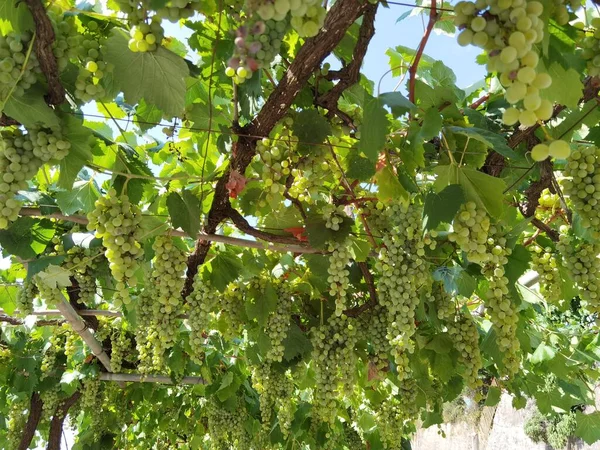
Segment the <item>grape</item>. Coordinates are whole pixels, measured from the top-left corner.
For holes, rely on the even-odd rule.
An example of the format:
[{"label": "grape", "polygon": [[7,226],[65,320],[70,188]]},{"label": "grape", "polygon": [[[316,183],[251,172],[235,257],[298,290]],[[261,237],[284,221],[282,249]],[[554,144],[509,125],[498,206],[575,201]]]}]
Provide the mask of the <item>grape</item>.
[{"label": "grape", "polygon": [[284,349],[283,342],[287,335],[290,324],[292,304],[292,296],[288,289],[283,284],[277,288],[278,298],[278,303],[275,310],[269,317],[265,329],[265,334],[270,338],[270,348],[265,357],[266,362],[282,362],[284,355]]},{"label": "grape", "polygon": [[262,364],[254,369],[252,373],[252,385],[260,395],[259,399],[260,403],[261,419],[264,432],[269,433],[271,429],[272,413],[276,411],[280,429],[286,439],[289,432],[296,405],[294,404],[293,397],[295,387],[289,370],[285,371],[276,370],[270,364]]},{"label": "grape", "polygon": [[582,48],[581,56],[587,61],[587,71],[590,76],[594,76],[596,77],[600,75],[600,22],[599,18],[593,18],[591,22],[591,27],[585,30],[580,31],[577,43],[580,48]]},{"label": "grape", "polygon": [[519,121],[521,125],[527,128],[533,126],[537,123],[537,117],[535,113],[535,112],[527,110],[522,110],[519,117]]},{"label": "grape", "polygon": [[520,111],[516,108],[512,107],[505,110],[502,120],[504,124],[509,125],[513,125],[517,123],[519,119],[520,113]]},{"label": "grape", "polygon": [[206,413],[208,421],[208,433],[210,437],[211,443],[215,449],[233,448],[246,449],[251,448],[250,437],[244,426],[246,418],[248,414],[244,407],[243,400],[239,399],[235,410],[231,410],[227,408],[215,399],[209,401],[206,406]]},{"label": "grape", "polygon": [[7,428],[8,428],[6,436],[7,446],[7,450],[18,450],[23,432],[25,430],[28,419],[28,415],[29,401],[16,398],[11,402],[7,420]]},{"label": "grape", "polygon": [[208,332],[213,313],[216,309],[219,303],[219,298],[213,288],[203,280],[199,271],[194,278],[193,291],[188,298],[189,317],[188,322],[191,328],[189,336],[191,351],[190,357],[197,363],[201,365],[203,358],[204,333]]},{"label": "grape", "polygon": [[330,242],[328,248],[329,254],[328,282],[330,286],[329,294],[335,298],[335,314],[340,316],[346,307],[346,297],[349,286],[349,272],[347,267],[351,260],[351,255],[349,251],[350,243],[347,239],[343,243]]},{"label": "grape", "polygon": [[[178,247],[179,242],[168,236],[158,236],[153,245],[154,254],[152,271],[148,285],[152,288],[150,298],[152,311],[148,318],[150,323],[145,326],[147,335],[145,345],[147,349],[140,349],[140,344],[138,340],[138,348],[140,352],[140,358],[144,354],[143,371],[160,371],[164,365],[164,352],[173,346],[179,326],[177,316],[180,312],[182,300],[181,293],[184,283],[184,275],[187,260],[185,252]],[[145,298],[144,303],[149,301]]]},{"label": "grape", "polygon": [[16,305],[19,311],[19,315],[25,316],[31,314],[33,311],[33,302],[38,292],[37,288],[34,282],[30,279],[24,279],[23,284],[19,290],[16,297]]},{"label": "grape", "polygon": [[95,209],[87,215],[89,222],[86,228],[90,231],[95,231],[95,236],[103,239],[103,244],[106,248],[105,255],[109,262],[109,267],[116,282],[116,291],[113,300],[116,306],[130,303],[129,286],[133,287],[138,283],[135,274],[144,255],[140,242],[142,230],[139,226],[142,219],[141,211],[137,206],[131,203],[125,194],[118,196],[115,189],[110,189],[105,196],[98,199],[95,204]]},{"label": "grape", "polygon": [[37,75],[41,73],[38,60],[34,51],[29,52],[29,57],[26,56],[31,45],[32,36],[28,33],[21,33],[10,32],[6,35],[0,35],[0,55],[2,55],[0,67],[0,98],[7,99],[9,96],[18,97],[22,96],[27,89],[37,82]]},{"label": "grape", "polygon": [[361,336],[368,336],[370,350],[369,355],[370,364],[379,371],[385,370],[389,365],[389,354],[391,350],[387,336],[388,319],[386,309],[380,305],[376,305],[369,314],[360,314]]},{"label": "grape", "polygon": [[571,152],[570,146],[566,141],[562,140],[553,140],[549,145],[549,155],[554,158],[559,159],[567,159]]},{"label": "grape", "polygon": [[600,259],[596,256],[600,254],[600,244],[596,243],[591,243],[567,234],[561,228],[561,234],[558,242],[556,246],[562,257],[563,264],[580,291],[581,298],[587,302],[588,308],[591,312],[596,312],[600,311],[600,304],[599,300],[597,279],[600,274]]},{"label": "grape", "polygon": [[340,316],[331,315],[326,323],[313,329],[311,340],[313,348],[312,354],[313,368],[315,372],[315,386],[313,394],[313,417],[331,425],[337,420],[337,399],[340,393],[352,391],[353,373],[356,362],[356,357],[354,349],[358,337],[357,332],[357,324],[355,320],[344,315]]},{"label": "grape", "polygon": [[[76,59],[78,55],[78,48],[80,47],[83,36],[78,31],[75,16],[65,16],[59,8],[50,7],[47,12],[49,18],[53,27],[55,35],[55,39],[53,45],[53,52],[57,60],[58,68],[60,72],[64,71],[67,67],[70,60]],[[95,24],[97,22],[89,22]]]},{"label": "grape", "polygon": [[582,220],[582,225],[584,229],[589,229],[595,239],[600,238],[600,210],[597,205],[600,197],[600,149],[594,146],[586,146],[580,145],[567,159],[567,164],[563,173],[565,178],[561,182],[565,193],[568,197],[573,206],[573,209],[578,213]]},{"label": "grape", "polygon": [[42,359],[40,368],[41,374],[41,379],[43,379],[54,374],[57,368],[58,357],[59,351],[64,347],[64,334],[59,329],[55,329],[49,340],[50,346],[46,350]]},{"label": "grape", "polygon": [[418,416],[417,397],[418,387],[415,380],[411,378],[403,380],[400,384],[398,395],[389,395],[383,401],[376,411],[376,418],[377,428],[384,444],[384,448],[391,449],[402,449],[402,437],[406,435],[405,425],[414,421]]},{"label": "grape", "polygon": [[71,143],[63,136],[60,126],[55,128],[49,129],[32,128],[29,130],[29,134],[33,147],[33,154],[40,160],[45,163],[51,160],[55,161],[59,161],[66,157],[71,147]]},{"label": "grape", "polygon": [[82,410],[86,412],[91,418],[90,429],[100,429],[102,408],[102,403],[101,382],[96,379],[88,379],[83,382],[82,394],[80,402]]},{"label": "grape", "polygon": [[266,199],[271,204],[279,204],[283,199],[283,194],[286,188],[285,184],[291,172],[289,158],[289,152],[285,146],[274,143],[269,139],[264,138],[257,143],[257,152],[262,163],[263,163],[261,176],[267,189]]},{"label": "grape", "polygon": [[105,96],[105,90],[102,84],[102,81],[106,73],[110,73],[113,69],[112,65],[106,63],[103,59],[100,51],[106,39],[101,36],[95,36],[91,34],[82,35],[76,51],[76,57],[80,60],[81,64],[75,84],[75,96],[79,99],[86,103],[93,100],[102,100]]},{"label": "grape", "polygon": [[380,296],[380,304],[387,309],[388,323],[388,331],[387,335],[397,367],[398,375],[400,379],[408,376],[408,353],[412,353],[414,346],[412,340],[415,330],[415,311],[420,301],[420,288],[426,289],[430,281],[428,269],[423,259],[425,253],[421,225],[422,207],[415,204],[406,205],[398,202],[392,202],[378,218],[375,210],[375,227],[383,236],[379,259],[375,267],[380,276],[377,285]]},{"label": "grape", "polygon": [[42,415],[49,420],[51,419],[60,403],[60,398],[61,388],[59,383],[50,389],[41,393],[40,397],[43,403],[42,406]]},{"label": "grape", "polygon": [[531,156],[534,161],[542,161],[548,158],[549,154],[549,146],[545,144],[537,144],[532,148],[531,152]]},{"label": "grape", "polygon": [[458,363],[465,367],[464,377],[466,385],[472,389],[476,389],[482,385],[482,382],[478,375],[479,370],[483,367],[479,346],[479,332],[476,324],[471,316],[463,315],[459,315],[454,322],[448,323],[448,331],[454,346],[459,352]]},{"label": "grape", "polygon": [[448,239],[452,242],[456,242],[462,251],[466,253],[468,260],[477,264],[482,264],[488,261],[490,257],[487,246],[491,224],[489,218],[484,210],[478,207],[476,203],[471,201],[466,203],[461,206],[454,219],[452,232],[448,235]]},{"label": "grape", "polygon": [[144,23],[131,27],[130,34],[131,38],[128,43],[129,49],[133,52],[151,52],[155,51],[163,40],[164,30],[158,21],[154,20],[151,25]]},{"label": "grape", "polygon": [[110,362],[111,370],[116,373],[121,372],[123,360],[125,355],[129,350],[131,346],[131,341],[128,336],[127,333],[117,321],[117,323],[111,335],[111,349]]},{"label": "grape", "polygon": [[557,258],[550,247],[544,248],[534,243],[531,247],[531,264],[532,270],[536,271],[539,275],[539,286],[540,292],[548,303],[556,305],[562,300],[561,286],[560,288],[561,277]]}]

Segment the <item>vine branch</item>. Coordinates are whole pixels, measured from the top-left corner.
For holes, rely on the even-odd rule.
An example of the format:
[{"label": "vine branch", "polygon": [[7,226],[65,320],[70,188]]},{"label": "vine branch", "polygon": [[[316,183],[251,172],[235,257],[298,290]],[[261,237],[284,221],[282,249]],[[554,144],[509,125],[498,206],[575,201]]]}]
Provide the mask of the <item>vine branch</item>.
[{"label": "vine branch", "polygon": [[58,105],[64,102],[65,98],[65,90],[60,81],[59,74],[58,65],[52,49],[52,46],[55,40],[55,34],[51,22],[41,1],[42,0],[24,0],[33,17],[36,30],[35,51],[40,67],[46,78],[48,86],[47,102],[52,105]]},{"label": "vine branch", "polygon": [[29,414],[21,439],[17,448],[19,450],[27,450],[29,447],[34,436],[42,416],[42,412],[43,402],[40,396],[37,392],[34,392],[31,397],[29,410]]},{"label": "vine branch", "polygon": [[[24,325],[25,321],[22,319],[4,314],[0,313],[0,322],[6,323],[17,326]],[[66,322],[62,320],[39,320],[35,322],[35,326],[54,326],[61,325]]]},{"label": "vine branch", "polygon": [[409,100],[415,105],[415,98],[416,76],[418,67],[428,41],[434,26],[439,17],[439,14],[437,8],[437,0],[432,0],[429,16],[429,20],[422,38],[420,42],[414,59],[408,70],[409,76]]},{"label": "vine branch", "polygon": [[61,446],[61,438],[64,422],[69,410],[79,399],[82,395],[80,391],[77,391],[59,405],[56,409],[51,420],[48,441],[46,450],[60,450]]}]

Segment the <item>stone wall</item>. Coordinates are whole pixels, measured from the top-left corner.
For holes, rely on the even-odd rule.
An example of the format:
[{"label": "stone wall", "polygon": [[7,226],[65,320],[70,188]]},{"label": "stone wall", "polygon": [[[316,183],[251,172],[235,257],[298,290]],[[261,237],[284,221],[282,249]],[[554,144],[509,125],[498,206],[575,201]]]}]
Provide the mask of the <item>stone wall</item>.
[{"label": "stone wall", "polygon": [[[544,444],[536,444],[525,435],[524,424],[534,412],[535,405],[531,402],[521,410],[512,409],[512,398],[504,393],[499,404],[493,408],[487,407],[483,409],[480,420],[478,424],[469,424],[462,422],[444,425],[440,428],[447,437],[443,437],[439,429],[435,426],[418,431],[412,442],[412,450],[551,450],[551,447]],[[600,442],[590,446],[580,441],[569,443],[567,450],[600,450]]]}]

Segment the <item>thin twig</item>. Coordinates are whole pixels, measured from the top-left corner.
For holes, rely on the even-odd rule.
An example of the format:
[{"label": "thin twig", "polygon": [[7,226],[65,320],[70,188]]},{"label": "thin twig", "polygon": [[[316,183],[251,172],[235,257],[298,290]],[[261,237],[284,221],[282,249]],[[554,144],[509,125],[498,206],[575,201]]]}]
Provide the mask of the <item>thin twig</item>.
[{"label": "thin twig", "polygon": [[416,76],[418,67],[428,41],[434,26],[439,17],[437,6],[437,0],[432,0],[428,23],[423,36],[420,42],[414,59],[409,69],[409,100],[415,105],[415,98]]}]

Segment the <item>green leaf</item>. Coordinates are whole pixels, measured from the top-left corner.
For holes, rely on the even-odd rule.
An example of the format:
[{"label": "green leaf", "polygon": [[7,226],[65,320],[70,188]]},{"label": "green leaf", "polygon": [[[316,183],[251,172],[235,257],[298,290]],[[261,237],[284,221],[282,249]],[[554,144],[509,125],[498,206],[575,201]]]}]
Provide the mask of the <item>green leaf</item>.
[{"label": "green leaf", "polygon": [[471,296],[476,289],[477,283],[473,277],[460,266],[454,266],[450,267],[442,266],[434,271],[433,276],[434,280],[443,282],[445,291],[452,295],[460,295],[467,298]]},{"label": "green leaf", "polygon": [[572,68],[566,69],[558,63],[554,61],[546,71],[552,78],[552,84],[549,88],[540,91],[541,97],[553,102],[563,105],[569,108],[577,108],[579,101],[583,94],[583,85],[581,81],[580,73]]},{"label": "green leaf", "polygon": [[200,201],[188,190],[183,190],[183,199],[178,193],[174,192],[169,194],[166,201],[168,210],[175,228],[180,228],[186,232],[191,237],[195,237],[199,232],[201,225],[200,218],[201,210]]},{"label": "green leaf", "polygon": [[220,384],[219,388],[216,393],[218,399],[222,402],[224,402],[235,394],[242,383],[241,379],[239,377],[235,376],[233,372],[229,371],[223,377]]},{"label": "green leaf", "polygon": [[293,125],[293,133],[299,139],[298,148],[301,151],[306,151],[312,149],[314,144],[319,144],[323,143],[325,139],[331,132],[331,126],[326,118],[321,115],[316,109],[308,109],[302,111],[296,115]]},{"label": "green leaf", "polygon": [[453,164],[449,165],[438,166],[433,170],[438,176],[434,185],[437,191],[439,192],[449,185],[458,184],[462,186],[466,200],[475,202],[486,210],[490,216],[496,218],[502,216],[505,184],[503,180],[466,167],[460,167]]},{"label": "green leaf", "polygon": [[425,230],[432,230],[437,228],[440,223],[451,223],[453,219],[460,207],[465,201],[465,197],[461,186],[457,184],[453,184],[447,186],[438,193],[432,192],[426,194],[423,211],[423,226]]},{"label": "green leaf", "polygon": [[187,65],[182,58],[160,46],[153,52],[131,52],[128,47],[128,36],[123,30],[114,29],[103,47],[104,60],[114,66],[114,79],[118,89],[124,93],[125,99],[129,104],[136,104],[143,98],[149,105],[153,105],[163,111],[167,117],[179,116],[183,112],[185,105],[186,84],[185,80],[189,73]]},{"label": "green leaf", "polygon": [[[483,143],[501,155],[513,159],[520,159],[521,155],[507,145],[506,139],[500,134],[483,129],[472,127],[465,128],[465,127],[452,126],[448,128],[454,133],[460,134]],[[456,152],[460,154],[460,149]]]},{"label": "green leaf", "polygon": [[264,326],[270,313],[276,310],[278,298],[276,291],[271,283],[267,283],[264,291],[260,291],[254,288],[251,288],[246,300],[246,304],[245,304],[247,315],[249,319],[256,319],[260,326]]},{"label": "green leaf", "polygon": [[59,121],[53,109],[48,106],[44,99],[44,92],[42,88],[36,85],[27,90],[23,96],[19,97],[11,96],[5,103],[3,112],[8,116],[16,120],[28,128],[40,124],[50,127],[59,126]]},{"label": "green leaf", "polygon": [[[570,141],[573,134],[585,125],[588,127],[598,124],[600,120],[600,109],[595,98],[582,105],[584,106],[580,109],[574,110],[569,110],[560,116],[561,119],[564,114],[564,119],[557,126],[551,130],[552,137],[556,139],[563,139],[567,141]],[[587,140],[591,140],[589,134],[586,137]]]},{"label": "green leaf", "polygon": [[79,386],[79,380],[83,378],[83,374],[75,369],[70,371],[65,371],[62,375],[60,381],[60,386],[62,391],[68,396],[74,394],[77,390]]},{"label": "green leaf", "polygon": [[40,272],[36,275],[38,282],[40,282],[46,286],[53,289],[61,289],[72,285],[70,278],[71,272],[68,270],[59,266],[53,265],[49,265],[45,270]]},{"label": "green leaf", "polygon": [[3,0],[0,4],[0,34],[6,36],[9,32],[13,31],[20,33],[33,29],[34,24],[33,19],[25,2],[18,0]]},{"label": "green leaf", "polygon": [[50,243],[54,234],[54,226],[48,219],[35,219],[31,217],[20,217],[17,221],[13,222],[9,228],[5,230],[0,230],[0,247],[3,251],[3,255],[11,254],[26,260],[35,258],[39,254],[41,254]]},{"label": "green leaf", "polygon": [[534,353],[532,354],[530,359],[532,364],[539,364],[543,362],[552,360],[556,355],[556,350],[552,347],[549,346],[542,342],[536,349]]},{"label": "green leaf", "polygon": [[489,388],[487,398],[486,396],[485,406],[493,406],[497,405],[500,401],[501,397],[501,390],[497,387],[493,386]]},{"label": "green leaf", "polygon": [[377,161],[379,154],[385,145],[389,124],[383,104],[383,100],[365,94],[365,100],[363,114],[363,122],[361,128],[361,136],[358,149],[372,161]]},{"label": "green leaf", "polygon": [[0,285],[0,307],[6,314],[11,315],[15,311],[16,307],[16,300],[19,290],[19,288],[15,286]]},{"label": "green leaf", "polygon": [[379,188],[377,194],[378,198],[383,201],[387,201],[393,199],[400,199],[407,200],[409,195],[400,182],[391,167],[386,166],[376,174],[375,179]]},{"label": "green leaf", "polygon": [[63,213],[69,215],[79,211],[84,213],[88,213],[94,209],[94,205],[99,196],[92,180],[88,181],[84,181],[82,180],[75,183],[72,189],[73,190],[56,193],[56,198],[57,204]]},{"label": "green leaf", "polygon": [[210,262],[211,268],[210,283],[221,292],[225,290],[228,284],[236,279],[241,274],[243,267],[241,262],[237,256],[230,253],[221,252]]},{"label": "green leaf", "polygon": [[399,92],[389,92],[380,94],[378,98],[387,106],[391,109],[392,114],[397,118],[415,109],[415,105],[411,102],[403,95]]},{"label": "green leaf", "polygon": [[429,140],[439,135],[442,127],[442,117],[438,111],[434,109],[428,109],[423,118],[420,133],[420,138],[425,141]]},{"label": "green leaf", "polygon": [[356,151],[351,151],[347,159],[347,167],[346,176],[351,179],[357,179],[360,181],[366,181],[372,178],[376,172],[376,167],[375,162],[362,156]]},{"label": "green leaf", "polygon": [[600,411],[596,411],[589,414],[585,414],[578,411],[576,415],[577,427],[575,431],[575,435],[583,440],[589,445],[591,445],[600,440]]},{"label": "green leaf", "polygon": [[370,253],[371,249],[371,245],[365,240],[353,237],[351,240],[351,246],[350,251],[353,259],[357,262],[362,262],[366,261]]},{"label": "green leaf", "polygon": [[289,361],[301,357],[311,352],[312,346],[310,340],[301,330],[296,323],[291,323],[291,324],[286,337],[283,341],[282,345],[284,346],[284,360]]},{"label": "green leaf", "polygon": [[154,105],[150,105],[142,98],[137,106],[135,110],[136,114],[136,122],[142,131],[146,131],[154,127],[156,123],[160,123],[163,116],[163,112],[159,108]]}]

